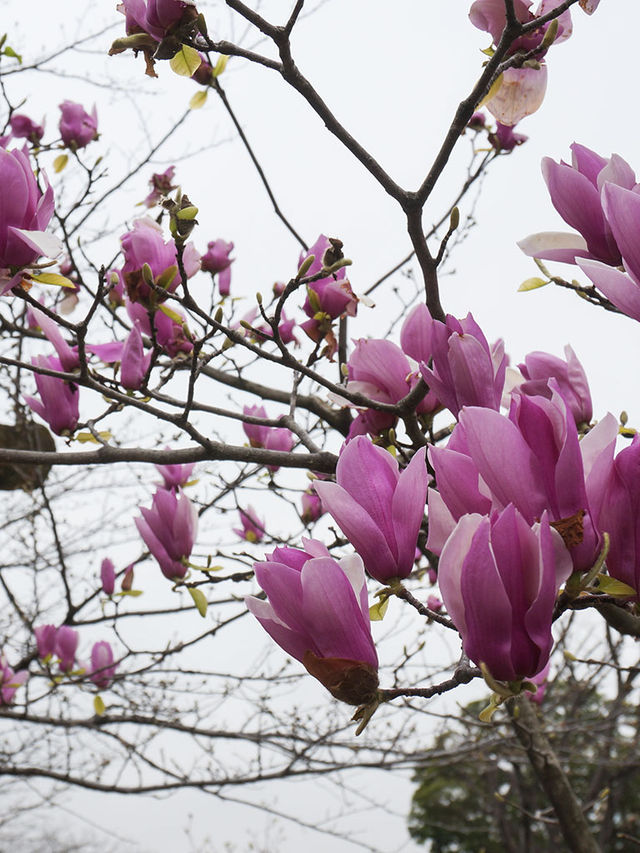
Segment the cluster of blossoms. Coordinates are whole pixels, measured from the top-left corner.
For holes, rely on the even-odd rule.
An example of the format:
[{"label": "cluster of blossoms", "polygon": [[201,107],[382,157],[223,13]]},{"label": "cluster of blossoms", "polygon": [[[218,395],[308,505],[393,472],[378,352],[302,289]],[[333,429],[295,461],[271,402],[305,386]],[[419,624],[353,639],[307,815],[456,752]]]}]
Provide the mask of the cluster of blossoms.
[{"label": "cluster of blossoms", "polygon": [[55,658],[61,674],[85,675],[100,689],[107,689],[114,679],[117,667],[110,644],[105,641],[97,641],[92,647],[90,658],[90,662],[77,662],[77,651],[79,640],[79,633],[65,624],[57,628],[53,625],[48,624],[34,628],[39,659],[48,667]]}]

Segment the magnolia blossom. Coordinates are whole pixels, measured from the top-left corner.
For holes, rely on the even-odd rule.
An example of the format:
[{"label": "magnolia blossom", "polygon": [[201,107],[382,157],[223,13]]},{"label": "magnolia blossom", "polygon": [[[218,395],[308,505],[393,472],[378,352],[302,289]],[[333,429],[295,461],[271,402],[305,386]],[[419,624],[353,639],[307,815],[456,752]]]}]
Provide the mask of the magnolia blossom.
[{"label": "magnolia blossom", "polygon": [[134,323],[125,343],[122,352],[120,371],[120,377],[123,387],[129,390],[137,390],[141,387],[150,365],[152,355],[151,351],[145,354],[142,338],[138,325]]},{"label": "magnolia blossom", "polygon": [[97,114],[95,104],[90,115],[80,104],[65,100],[60,106],[61,116],[59,124],[59,129],[63,143],[69,148],[74,151],[85,147],[98,136],[97,129]]},{"label": "magnolia blossom", "polygon": [[[46,421],[54,432],[59,435],[74,433],[79,419],[79,410],[78,406],[79,396],[78,386],[71,382],[55,377],[35,372],[34,377],[40,399],[25,394],[24,399],[33,411]],[[52,356],[36,356],[31,360],[34,366],[58,372],[64,372],[60,361]]]},{"label": "magnolia blossom", "polygon": [[217,275],[218,289],[220,296],[228,296],[230,292],[231,272],[231,264],[235,261],[229,257],[234,247],[234,243],[225,241],[221,239],[217,239],[208,243],[207,252],[201,256],[201,268],[203,271],[210,272],[213,276]]},{"label": "magnolia blossom", "polygon": [[356,705],[369,703],[375,699],[378,683],[378,659],[370,631],[368,602],[363,563],[357,554],[335,561],[321,542],[304,539],[304,550],[289,548],[277,548],[265,562],[256,563],[254,567],[257,581],[268,597],[268,602],[252,597],[246,598],[247,607],[270,635],[287,653],[299,661],[339,700]]},{"label": "magnolia blossom", "polygon": [[531,396],[541,396],[552,399],[553,390],[548,380],[554,379],[556,388],[571,411],[577,425],[590,424],[593,414],[591,396],[585,371],[571,347],[568,344],[565,348],[566,361],[545,352],[531,352],[525,358],[525,363],[518,365],[525,381],[517,385],[516,391]]},{"label": "magnolia blossom", "polygon": [[439,555],[459,518],[468,513],[487,515],[513,504],[530,526],[547,511],[550,520],[561,532],[573,559],[576,570],[586,571],[593,565],[601,547],[601,538],[594,526],[588,494],[596,493],[602,486],[612,459],[617,431],[615,419],[609,414],[579,443],[574,417],[555,388],[551,400],[541,397],[513,396],[509,418],[490,409],[471,407],[464,409],[447,447],[430,448],[429,458],[435,470],[438,490],[429,490],[429,549]]},{"label": "magnolia blossom", "polygon": [[[615,153],[608,160],[585,146],[574,143],[571,147],[572,156],[570,165],[564,162],[557,163],[548,157],[542,160],[542,171],[554,206],[562,218],[578,232],[544,232],[531,235],[518,243],[523,252],[529,256],[568,263],[578,263],[578,259],[584,258],[599,261],[615,267],[621,263],[621,251],[606,209],[607,195],[603,191],[608,183],[627,190],[632,190],[636,185],[636,177],[628,163]],[[611,213],[615,219],[616,195]]]},{"label": "magnolia blossom", "polygon": [[26,115],[17,113],[13,113],[10,119],[10,123],[11,133],[14,138],[22,138],[26,139],[32,143],[37,145],[41,140],[44,134],[44,128],[43,124],[38,124]]},{"label": "magnolia blossom", "polygon": [[197,512],[187,496],[180,489],[177,493],[160,488],[153,496],[151,508],[140,507],[142,516],[134,519],[138,530],[149,550],[159,564],[162,572],[168,579],[180,579],[184,577],[188,568],[187,563],[196,538],[198,518]]},{"label": "magnolia blossom", "polygon": [[172,183],[175,176],[175,166],[170,166],[162,173],[154,173],[149,181],[151,187],[151,191],[142,203],[149,209],[157,204],[173,190],[178,187]]},{"label": "magnolia blossom", "polygon": [[[243,429],[252,447],[288,452],[293,448],[293,436],[290,430],[286,428],[272,427],[248,423],[243,421]],[[243,412],[245,416],[263,419],[267,419],[267,415],[263,406],[243,406]],[[274,472],[278,470],[278,466],[267,466],[270,471]]]},{"label": "magnolia blossom", "polygon": [[609,532],[610,546],[606,561],[607,570],[611,576],[621,581],[636,591],[636,599],[640,601],[640,436],[636,435],[630,445],[622,450],[616,456],[603,486],[598,489],[591,488],[590,493],[595,523],[600,532]]},{"label": "magnolia blossom", "polygon": [[3,653],[0,657],[0,697],[3,705],[8,705],[13,702],[17,689],[26,682],[29,676],[28,671],[24,670],[16,672],[11,668]]},{"label": "magnolia blossom", "polygon": [[[144,276],[150,276],[154,285],[169,293],[174,291],[180,283],[176,245],[172,238],[165,242],[161,226],[147,216],[135,221],[131,230],[122,235],[121,244],[125,259],[122,270],[129,298],[134,302],[141,302],[147,305],[156,303],[162,299],[162,294],[152,290],[149,282]],[[199,270],[199,256],[190,242],[185,248],[183,257],[184,267],[188,278]]]},{"label": "magnolia blossom", "polygon": [[104,558],[101,564],[101,568],[100,572],[102,589],[105,594],[110,596],[114,593],[115,585],[115,568],[113,562],[108,558]]},{"label": "magnolia blossom", "polygon": [[[544,60],[546,49],[536,53],[537,67],[509,68],[502,75],[486,106],[501,124],[511,126],[537,110],[543,101],[547,82],[547,70]],[[498,45],[506,25],[505,3],[500,0],[477,0],[471,6],[469,17],[474,26],[491,34],[494,44]],[[527,23],[557,7],[563,0],[542,0],[534,14],[531,10],[532,0],[514,0],[513,8],[516,19],[522,23]],[[509,47],[507,57],[519,51],[531,51],[539,48],[550,25],[548,22],[540,27],[515,40]],[[570,38],[572,27],[570,12],[565,10],[557,19],[558,29],[553,45]]]},{"label": "magnolia blossom", "polygon": [[314,492],[312,488],[308,488],[302,495],[301,501],[302,507],[301,518],[306,525],[314,522],[324,514],[324,510],[320,497]]},{"label": "magnolia blossom", "polygon": [[91,655],[91,665],[89,673],[89,678],[98,688],[103,689],[108,688],[114,678],[117,666],[114,663],[114,659],[113,652],[109,643],[105,641],[95,642],[92,648]]},{"label": "magnolia blossom", "polygon": [[79,359],[77,347],[69,345],[62,335],[61,328],[55,321],[43,312],[38,309],[28,306],[27,310],[30,327],[39,327],[45,336],[53,346],[57,354],[63,369],[66,372],[72,372],[79,367]]},{"label": "magnolia blossom", "polygon": [[45,231],[52,217],[54,208],[53,191],[44,176],[45,188],[44,194],[40,191],[29,160],[27,146],[21,150],[15,149],[8,151],[0,146],[0,185],[2,189],[2,203],[0,207],[0,295],[19,283],[21,276],[13,274],[12,270],[27,267],[43,255],[55,257],[61,249],[60,241]]},{"label": "magnolia blossom", "polygon": [[241,538],[251,543],[261,542],[264,537],[265,531],[264,522],[257,514],[250,504],[246,509],[239,509],[239,515],[241,528],[233,528],[234,532]]},{"label": "magnolia blossom", "polygon": [[532,527],[510,503],[502,512],[489,517],[473,514],[462,516],[448,540],[440,558],[438,574],[440,589],[445,606],[461,635],[465,652],[477,665],[484,664],[493,678],[509,683],[538,674],[548,661],[553,642],[551,628],[556,592],[572,571],[571,560],[558,533],[550,527],[546,512],[540,522]]},{"label": "magnolia blossom", "polygon": [[57,629],[56,636],[56,646],[55,651],[59,659],[59,666],[62,671],[68,673],[74,669],[79,638],[78,632],[66,625],[62,625]]},{"label": "magnolia blossom", "polygon": [[621,254],[624,271],[594,260],[579,260],[578,264],[600,291],[624,313],[630,317],[640,321],[640,252],[637,239],[638,228],[640,224],[640,196],[637,191],[637,185],[630,189],[609,182],[604,184],[602,192],[603,208],[612,233]]},{"label": "magnolia blossom", "polygon": [[470,313],[466,318],[459,320],[448,314],[445,323],[432,320],[431,342],[433,366],[429,367],[425,361],[421,362],[420,370],[424,379],[440,401],[457,417],[462,406],[483,406],[498,410],[503,392],[507,360],[501,339],[490,347],[482,331]]},{"label": "magnolia blossom", "polygon": [[[177,490],[187,485],[191,478],[195,463],[155,465],[156,470],[160,473],[163,479],[162,487],[168,490]],[[170,447],[165,447],[165,451],[169,451]]]},{"label": "magnolia blossom", "polygon": [[48,661],[56,652],[56,643],[57,629],[53,624],[42,625],[34,628],[34,635],[35,635],[39,658],[43,661]]},{"label": "magnolia blossom", "polygon": [[358,436],[343,448],[336,467],[336,483],[315,481],[314,487],[324,507],[332,516],[361,557],[369,574],[384,584],[394,578],[407,577],[412,570],[418,534],[423,518],[428,479],[425,463],[425,449],[421,448],[402,472],[393,456],[385,450],[372,444],[366,437]]}]

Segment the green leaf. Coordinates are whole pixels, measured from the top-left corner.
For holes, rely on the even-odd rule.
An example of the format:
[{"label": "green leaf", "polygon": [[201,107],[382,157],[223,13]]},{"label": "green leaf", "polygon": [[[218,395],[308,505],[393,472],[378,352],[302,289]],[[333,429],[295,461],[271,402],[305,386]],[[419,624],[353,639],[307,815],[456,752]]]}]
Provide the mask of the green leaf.
[{"label": "green leaf", "polygon": [[178,273],[178,269],[177,265],[172,265],[163,271],[163,273],[155,280],[155,284],[159,287],[166,290],[173,281],[173,280]]},{"label": "green leaf", "polygon": [[198,51],[191,47],[183,44],[170,61],[170,66],[175,73],[181,76],[191,77],[198,68],[202,61]]},{"label": "green leaf", "polygon": [[53,164],[53,169],[56,174],[60,173],[65,168],[67,164],[69,159],[67,154],[61,154],[55,158]]},{"label": "green leaf", "polygon": [[18,54],[14,49],[9,46],[6,46],[3,51],[3,55],[11,57],[17,59],[20,64],[22,64],[22,55]]},{"label": "green leaf", "polygon": [[524,281],[518,288],[518,292],[524,292],[529,291],[540,288],[548,284],[550,282],[539,277],[533,277]]},{"label": "green leaf", "polygon": [[621,581],[605,575],[598,575],[597,579],[599,591],[611,596],[627,598],[628,597],[635,597],[637,593],[634,589]]},{"label": "green leaf", "polygon": [[[101,443],[92,433],[88,432],[80,432],[75,436],[75,440],[79,441],[81,443],[90,443],[99,444]],[[107,431],[103,431],[98,434],[104,441],[108,441],[112,437],[111,433]]]},{"label": "green leaf", "polygon": [[215,78],[221,76],[225,69],[229,59],[229,56],[225,55],[220,55],[213,70],[212,75]]},{"label": "green leaf", "polygon": [[190,206],[183,208],[176,213],[176,218],[179,220],[183,220],[188,221],[192,220],[196,217],[198,212],[198,208],[194,205],[190,205]]},{"label": "green leaf", "polygon": [[382,621],[389,605],[389,597],[386,597],[369,607],[369,611],[370,621]]},{"label": "green leaf", "polygon": [[184,318],[180,316],[180,315],[165,304],[161,304],[159,307],[160,311],[173,320],[177,324],[182,326],[184,322]]},{"label": "green leaf", "polygon": [[207,100],[208,94],[208,90],[200,90],[193,95],[189,102],[189,109],[194,110],[199,109],[203,107]]},{"label": "green leaf", "polygon": [[104,702],[100,695],[95,695],[93,702],[95,714],[98,716],[102,716],[105,713],[106,707]]},{"label": "green leaf", "polygon": [[53,273],[40,273],[31,275],[32,280],[42,284],[48,284],[68,288],[75,288],[74,283],[69,279],[59,274]]},{"label": "green leaf", "polygon": [[198,611],[201,616],[205,618],[207,610],[208,603],[206,598],[202,591],[196,588],[187,587],[188,591],[191,596]]},{"label": "green leaf", "polygon": [[126,596],[137,597],[143,594],[143,590],[124,590],[114,594],[114,597],[122,597]]}]

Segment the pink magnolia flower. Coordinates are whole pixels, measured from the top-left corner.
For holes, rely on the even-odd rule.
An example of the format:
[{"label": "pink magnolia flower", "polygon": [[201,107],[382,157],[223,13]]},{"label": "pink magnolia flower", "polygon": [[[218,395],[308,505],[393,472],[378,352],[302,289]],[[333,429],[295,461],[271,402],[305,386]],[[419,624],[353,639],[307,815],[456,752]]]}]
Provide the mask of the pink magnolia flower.
[{"label": "pink magnolia flower", "polygon": [[45,231],[52,217],[54,208],[53,191],[44,177],[46,188],[44,194],[40,191],[29,160],[27,146],[21,150],[15,149],[8,151],[0,147],[0,184],[3,189],[0,207],[0,294],[18,283],[18,278],[14,281],[11,275],[7,275],[7,270],[26,267],[43,255],[55,257],[61,249],[60,241]]},{"label": "pink magnolia flower", "polygon": [[336,469],[336,483],[315,481],[314,487],[324,507],[332,516],[361,557],[369,574],[382,583],[398,577],[406,577],[412,572],[418,535],[423,518],[428,479],[425,461],[425,449],[421,448],[414,456],[408,466],[401,472],[394,457],[385,450],[372,444],[366,437],[358,436],[346,445],[341,452]]},{"label": "pink magnolia flower", "polygon": [[[161,487],[170,490],[177,490],[185,486],[191,478],[195,463],[155,465],[156,470],[160,473],[163,479]],[[169,451],[170,447],[165,447],[165,450]]]},{"label": "pink magnolia flower", "polygon": [[473,514],[463,516],[449,538],[440,558],[438,576],[443,601],[462,638],[465,652],[477,665],[484,664],[494,679],[510,682],[533,676],[542,670],[549,658],[553,642],[551,631],[552,617],[557,591],[572,571],[571,560],[557,532],[550,527],[546,513],[532,528],[511,504],[501,512],[490,517]]},{"label": "pink magnolia flower", "polygon": [[157,345],[167,353],[172,359],[182,352],[187,353],[193,351],[193,344],[186,334],[186,321],[181,312],[171,308],[170,313],[166,313],[161,305],[157,310],[140,302],[126,301],[126,310],[133,323],[139,327],[140,332],[150,338],[152,337],[151,326],[149,315],[151,311]]},{"label": "pink magnolia flower", "polygon": [[[78,386],[71,382],[58,378],[35,372],[34,376],[40,399],[25,394],[24,399],[33,411],[46,421],[54,432],[59,435],[74,433],[79,419],[79,411],[78,407],[79,395]],[[64,373],[60,360],[52,356],[37,356],[32,359],[32,364],[38,367]]]},{"label": "pink magnolia flower", "polygon": [[3,705],[8,705],[13,702],[17,689],[26,682],[29,676],[28,671],[24,670],[15,672],[9,665],[3,653],[0,657],[0,697]]},{"label": "pink magnolia flower", "polygon": [[259,518],[252,506],[248,505],[246,510],[239,509],[239,515],[241,528],[233,528],[233,531],[241,538],[251,543],[261,542],[264,537],[265,532],[264,521]]},{"label": "pink magnolia flower", "polygon": [[301,501],[302,507],[301,517],[305,524],[309,524],[315,522],[324,514],[324,510],[320,497],[314,492],[312,488],[308,488],[302,495]]},{"label": "pink magnolia flower", "polygon": [[637,191],[637,184],[631,189],[608,182],[603,185],[602,196],[603,208],[617,246],[620,250],[624,271],[593,260],[579,260],[578,264],[600,291],[624,313],[633,319],[640,320],[640,254],[637,243],[637,229],[640,222],[640,196]]},{"label": "pink magnolia flower", "polygon": [[568,263],[578,263],[578,259],[584,258],[599,261],[615,267],[621,263],[621,251],[604,207],[605,203],[603,188],[609,183],[631,191],[636,185],[635,175],[628,163],[616,154],[607,160],[585,146],[575,143],[571,146],[572,156],[571,165],[562,161],[558,163],[547,157],[542,160],[542,170],[554,207],[563,219],[578,232],[544,232],[533,234],[518,243],[522,251],[529,256]]},{"label": "pink magnolia flower", "polygon": [[429,491],[429,531],[428,548],[437,554],[441,552],[457,521],[468,512],[487,515],[512,503],[530,526],[547,511],[551,522],[561,530],[577,571],[586,571],[592,566],[600,550],[600,537],[593,523],[588,495],[601,488],[612,459],[617,431],[615,419],[609,414],[579,443],[575,421],[559,393],[554,389],[552,398],[517,396],[513,398],[508,418],[490,409],[470,407],[464,409],[447,447],[430,449],[429,458],[435,470],[439,491]]},{"label": "pink magnolia flower", "polygon": [[248,608],[274,640],[290,655],[297,660],[339,700],[355,705],[366,704],[376,699],[378,658],[371,635],[365,577],[362,561],[358,555],[351,555],[336,562],[322,544],[313,540],[304,540],[305,550],[286,548],[276,549],[267,561],[254,564],[256,579],[267,595],[268,602],[251,596],[245,599]]},{"label": "pink magnolia flower", "polygon": [[218,275],[218,288],[220,296],[228,296],[230,292],[231,272],[231,264],[235,261],[229,257],[234,247],[234,243],[225,241],[221,239],[217,239],[208,243],[207,251],[201,258],[201,270],[212,273],[212,276]]},{"label": "pink magnolia flower", "polygon": [[101,565],[101,583],[102,589],[105,594],[110,596],[114,593],[115,585],[115,568],[113,562],[108,558],[103,558]]},{"label": "pink magnolia flower", "polygon": [[459,320],[448,314],[445,323],[434,320],[432,330],[432,353],[433,365],[430,369],[426,362],[421,362],[420,369],[423,377],[440,402],[457,417],[462,406],[484,406],[498,411],[503,391],[507,361],[502,340],[490,347],[483,333],[470,313],[466,318]]},{"label": "pink magnolia flower", "polygon": [[150,364],[152,352],[145,353],[141,334],[138,326],[135,322],[125,343],[122,351],[120,371],[120,377],[123,387],[129,390],[138,390],[141,386]]},{"label": "pink magnolia flower", "polygon": [[64,624],[57,629],[56,638],[56,653],[59,658],[59,665],[61,670],[67,673],[73,670],[75,664],[79,635],[77,631]]},{"label": "pink magnolia flower", "polygon": [[[180,283],[175,242],[171,238],[165,243],[161,226],[147,216],[135,221],[131,230],[122,235],[121,244],[125,259],[122,270],[129,298],[134,302],[141,302],[146,305],[153,305],[162,300],[162,295],[152,290],[145,278],[145,266],[149,270],[153,283],[169,293],[173,292]],[[199,256],[190,242],[185,248],[183,259],[186,274],[189,278],[199,270]]]},{"label": "pink magnolia flower", "polygon": [[90,680],[100,689],[104,689],[108,688],[114,678],[117,667],[114,663],[114,659],[113,652],[109,643],[105,641],[95,642],[92,648],[91,655],[91,665],[89,675]]},{"label": "pink magnolia flower", "polygon": [[43,312],[38,309],[28,306],[27,311],[31,328],[39,327],[56,351],[61,364],[65,372],[72,372],[79,367],[79,358],[77,348],[69,345],[62,335],[61,328],[56,322]]},{"label": "pink magnolia flower", "polygon": [[194,8],[193,0],[123,0],[117,9],[126,16],[126,29],[128,34],[139,32],[147,32],[156,42],[161,42],[165,37],[182,19],[188,7]]},{"label": "pink magnolia flower", "polygon": [[11,132],[14,138],[22,138],[26,139],[32,143],[37,145],[41,140],[44,134],[44,128],[43,124],[38,124],[24,114],[13,113],[10,120]]},{"label": "pink magnolia flower", "polygon": [[571,411],[577,425],[590,423],[593,415],[592,402],[587,378],[583,367],[571,347],[568,344],[565,348],[566,361],[545,352],[531,352],[525,358],[525,363],[518,365],[525,380],[514,391],[531,396],[541,396],[551,399],[553,391],[548,380],[554,379],[556,388]]},{"label": "pink magnolia flower", "polygon": [[175,166],[170,166],[162,173],[154,173],[149,181],[151,187],[151,191],[142,203],[149,209],[157,204],[173,190],[178,187],[172,183],[175,175]]},{"label": "pink magnolia flower", "polygon": [[488,134],[489,143],[498,151],[505,151],[510,152],[516,147],[523,144],[528,140],[528,136],[519,133],[515,133],[512,126],[505,125],[498,121],[496,131]]},{"label": "pink magnolia flower", "polygon": [[197,532],[198,514],[188,498],[182,491],[175,492],[160,489],[153,495],[151,508],[140,507],[142,516],[135,519],[135,523],[142,538],[152,554],[159,564],[162,572],[168,579],[182,579],[187,571],[187,563],[194,544]]},{"label": "pink magnolia flower", "polygon": [[[243,429],[252,447],[288,452],[293,448],[293,436],[289,428],[272,427],[259,425],[243,422]],[[243,414],[250,417],[268,419],[264,406],[243,406]],[[278,470],[278,466],[267,466],[270,471],[274,472]]]},{"label": "pink magnolia flower", "polygon": [[608,532],[610,537],[610,549],[605,562],[610,575],[626,584],[636,591],[636,600],[640,600],[640,436],[636,434],[631,444],[618,453],[609,470],[604,485],[599,488],[590,487],[590,495],[596,527],[601,533]]},{"label": "pink magnolia flower", "polygon": [[80,104],[65,100],[59,107],[61,111],[61,116],[59,124],[59,129],[64,145],[74,151],[85,147],[98,136],[97,129],[97,114],[95,104],[90,115]]},{"label": "pink magnolia flower", "polygon": [[[540,67],[509,68],[503,73],[500,86],[485,106],[503,125],[512,126],[526,116],[536,111],[542,103],[546,89],[547,71],[544,59],[545,50],[536,56]],[[498,45],[506,24],[505,4],[500,0],[477,0],[471,6],[469,17],[474,26],[491,34],[494,44]],[[534,14],[531,10],[532,0],[514,0],[514,11],[518,22],[527,23],[551,11],[560,4],[561,0],[542,0]],[[512,55],[519,50],[530,51],[540,46],[551,23],[547,23],[513,42],[510,46],[507,55]],[[558,18],[558,32],[553,44],[558,44],[571,36],[572,28],[570,12],[565,10]]]},{"label": "pink magnolia flower", "polygon": [[34,627],[34,633],[36,640],[39,658],[43,661],[48,661],[56,652],[56,642],[57,630],[54,625],[48,624],[43,626]]}]

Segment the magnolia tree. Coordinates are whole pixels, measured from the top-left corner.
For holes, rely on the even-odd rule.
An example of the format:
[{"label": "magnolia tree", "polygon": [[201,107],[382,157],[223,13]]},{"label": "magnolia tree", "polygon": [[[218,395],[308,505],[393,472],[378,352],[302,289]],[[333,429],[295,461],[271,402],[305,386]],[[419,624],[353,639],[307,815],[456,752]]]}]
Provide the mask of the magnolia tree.
[{"label": "magnolia tree", "polygon": [[[6,492],[2,573],[2,775],[16,777],[107,792],[146,793],[194,788],[224,799],[252,783],[361,768],[404,769],[420,758],[409,736],[436,696],[485,696],[476,726],[513,728],[508,751],[544,792],[544,811],[529,814],[537,844],[547,823],[572,851],[598,850],[594,804],[606,796],[606,775],[588,789],[546,734],[544,690],[553,691],[554,622],[561,649],[568,629],[610,640],[580,663],[584,683],[611,667],[624,708],[634,699],[632,638],[640,636],[638,530],[640,502],[640,441],[624,416],[594,412],[585,370],[569,345],[564,359],[538,350],[511,366],[502,340],[490,343],[472,315],[449,315],[438,285],[444,263],[472,225],[472,193],[493,163],[527,141],[518,124],[541,107],[547,83],[547,61],[572,34],[572,13],[593,15],[599,0],[474,0],[465,23],[487,33],[484,62],[418,186],[403,187],[342,124],[295,61],[295,35],[307,10],[301,0],[272,20],[239,0],[226,0],[228,34],[189,0],[124,0],[113,13],[116,40],[99,33],[92,41],[135,76],[177,75],[193,112],[214,98],[228,117],[292,245],[271,293],[236,280],[233,232],[202,233],[198,221],[209,201],[198,182],[181,185],[179,161],[153,173],[159,143],[137,153],[124,177],[110,175],[112,128],[101,124],[101,108],[65,97],[38,122],[25,99],[33,75],[42,65],[8,34],[2,39],[3,134],[0,138],[0,319],[4,333],[0,360],[5,411],[0,431],[0,485]],[[285,213],[225,90],[225,76],[249,63],[277,76],[394,203],[413,247],[410,256],[359,293],[351,287],[348,234],[301,234]],[[640,320],[639,192],[631,165],[574,142],[565,162],[545,157],[542,169],[553,207],[574,231],[523,236],[521,248],[539,266],[523,291],[555,282],[599,308]],[[393,333],[364,338],[357,325],[401,267],[415,262]],[[460,141],[471,142],[471,160],[459,188],[437,212],[431,196]],[[137,209],[118,195],[130,179],[148,193]],[[161,142],[180,140],[185,116],[173,118]],[[305,681],[304,670],[327,690],[323,703]]]}]

